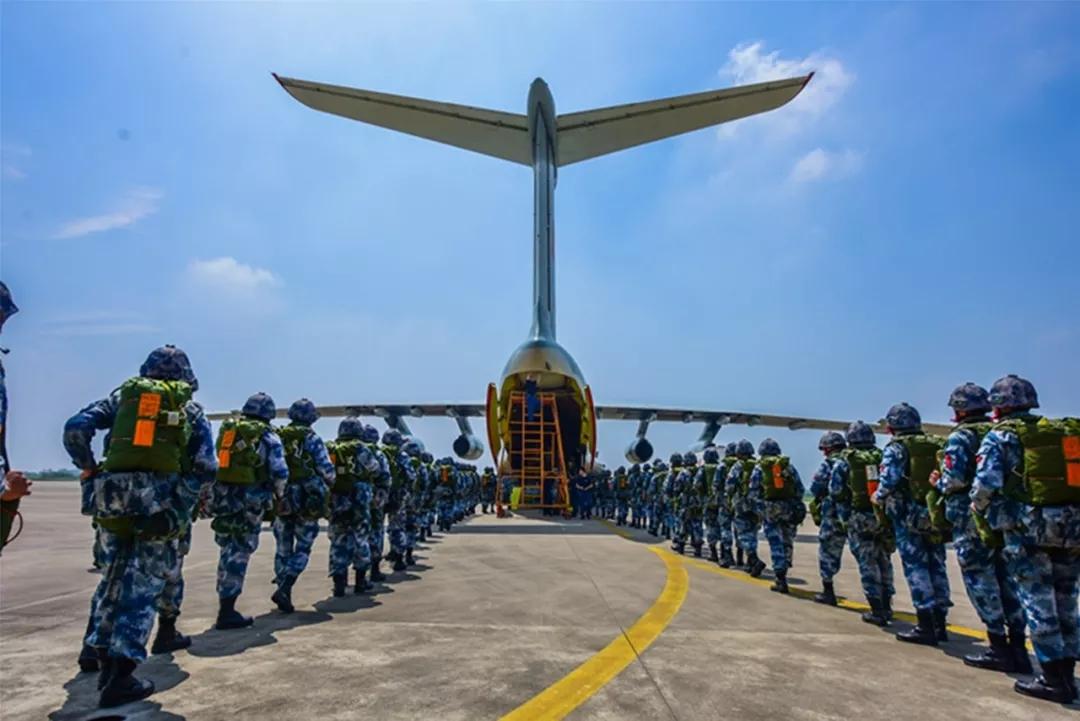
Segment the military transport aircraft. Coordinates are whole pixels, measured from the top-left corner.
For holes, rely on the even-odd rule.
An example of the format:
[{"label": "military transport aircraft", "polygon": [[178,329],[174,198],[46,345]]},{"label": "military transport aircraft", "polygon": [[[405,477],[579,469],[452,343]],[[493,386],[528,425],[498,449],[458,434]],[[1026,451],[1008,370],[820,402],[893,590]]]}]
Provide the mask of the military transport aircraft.
[{"label": "military transport aircraft", "polygon": [[[573,357],[556,340],[553,197],[559,168],[627,148],[776,109],[794,99],[814,76],[810,75],[688,95],[559,115],[546,82],[539,78],[532,82],[524,115],[274,76],[290,95],[311,108],[532,167],[534,180],[533,315],[529,338],[512,353],[498,384],[489,384],[484,404],[430,404],[418,403],[321,406],[323,416],[375,416],[409,436],[406,418],[438,416],[453,418],[461,431],[452,448],[459,457],[475,461],[485,450],[471,428],[470,417],[485,417],[488,441],[495,463],[522,486],[523,506],[567,505],[566,480],[580,468],[591,468],[596,456],[597,420],[636,420],[639,426],[625,456],[632,464],[649,461],[654,451],[646,436],[650,422],[672,421],[704,424],[694,450],[710,445],[723,425],[739,424],[801,429],[844,430],[848,422],[719,410],[594,405],[593,395]],[[554,480],[559,488],[555,498],[543,491],[545,484]],[[216,420],[229,415],[211,414]]]}]

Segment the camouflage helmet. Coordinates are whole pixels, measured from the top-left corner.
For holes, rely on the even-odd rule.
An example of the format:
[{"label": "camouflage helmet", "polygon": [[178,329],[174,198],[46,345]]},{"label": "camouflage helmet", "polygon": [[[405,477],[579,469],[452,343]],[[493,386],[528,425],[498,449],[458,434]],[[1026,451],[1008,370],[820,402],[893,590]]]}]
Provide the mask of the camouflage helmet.
[{"label": "camouflage helmet", "polygon": [[1025,409],[1038,408],[1039,404],[1036,390],[1030,382],[1013,374],[1010,374],[995,381],[991,388],[989,395],[989,402],[995,408],[1006,408]]},{"label": "camouflage helmet", "polygon": [[379,443],[380,435],[377,429],[372,425],[364,423],[362,433],[359,437],[364,443],[371,444]]},{"label": "camouflage helmet", "polygon": [[719,455],[718,450],[714,447],[706,448],[703,454],[704,463],[712,465],[719,463]]},{"label": "camouflage helmet", "polygon": [[954,389],[950,395],[948,405],[958,413],[984,413],[991,410],[988,391],[975,383],[968,382]]},{"label": "camouflage helmet", "polygon": [[429,452],[425,450],[421,454],[421,459],[423,463],[428,464],[433,463],[434,459],[433,455]]},{"label": "camouflage helmet", "polygon": [[888,411],[885,418],[887,425],[891,431],[902,432],[908,432],[919,431],[921,428],[921,417],[918,411],[912,406],[906,403],[900,403],[892,406]]},{"label": "camouflage helmet", "polygon": [[661,472],[662,471],[667,470],[667,466],[662,460],[658,460],[654,462],[653,470],[657,472]]},{"label": "camouflage helmet", "polygon": [[684,461],[682,455],[676,452],[670,455],[669,461],[672,467],[678,467],[682,466]]},{"label": "camouflage helmet", "polygon": [[746,439],[741,439],[736,445],[736,456],[742,458],[749,458],[754,456],[754,449],[752,443]]},{"label": "camouflage helmet", "polygon": [[306,398],[301,398],[293,403],[288,410],[288,418],[296,423],[306,425],[310,425],[314,423],[319,419],[320,415],[313,402]]},{"label": "camouflage helmet", "polygon": [[625,466],[620,466],[616,469],[615,473],[618,475],[625,475],[627,471],[626,470]]},{"label": "camouflage helmet", "polygon": [[870,425],[861,420],[857,420],[849,425],[846,433],[847,443],[853,447],[869,447],[874,445],[876,441],[875,433]]},{"label": "camouflage helmet", "polygon": [[362,440],[366,429],[364,425],[360,419],[354,416],[345,417],[339,424],[338,429],[338,438]]},{"label": "camouflage helmet", "polygon": [[18,307],[14,302],[11,293],[6,284],[0,281],[0,329],[6,320],[19,311]]},{"label": "camouflage helmet", "polygon": [[489,466],[485,466],[484,471],[486,473],[491,474],[489,473],[494,473],[494,471],[493,467]]},{"label": "camouflage helmet", "polygon": [[631,466],[630,471],[630,472],[635,473],[640,472],[641,468],[642,467],[638,464],[636,463]]},{"label": "camouflage helmet", "polygon": [[834,431],[827,431],[820,438],[818,446],[819,450],[826,451],[835,451],[845,448],[847,444],[844,437],[841,433]]},{"label": "camouflage helmet", "polygon": [[184,351],[172,345],[165,345],[152,351],[140,368],[139,376],[160,380],[180,380],[185,381],[191,386],[193,391],[198,391],[198,381],[194,374],[187,356]]},{"label": "camouflage helmet", "polygon": [[258,418],[268,422],[274,418],[276,413],[276,407],[272,397],[263,392],[258,392],[247,399],[241,411],[243,415]]},{"label": "camouflage helmet", "polygon": [[771,438],[765,438],[759,445],[758,450],[758,454],[763,457],[768,456],[779,456],[782,452],[779,443]]},{"label": "camouflage helmet", "polygon": [[422,452],[423,452],[421,443],[418,440],[410,438],[405,441],[401,447],[401,450],[411,457],[419,457]]},{"label": "camouflage helmet", "polygon": [[383,433],[382,438],[382,444],[388,446],[393,446],[400,447],[404,441],[401,433],[397,429],[391,428]]},{"label": "camouflage helmet", "polygon": [[738,443],[734,441],[726,444],[724,453],[725,457],[733,457],[738,455]]},{"label": "camouflage helmet", "polygon": [[692,452],[688,452],[683,455],[683,462],[685,466],[696,466],[698,460],[696,454]]}]

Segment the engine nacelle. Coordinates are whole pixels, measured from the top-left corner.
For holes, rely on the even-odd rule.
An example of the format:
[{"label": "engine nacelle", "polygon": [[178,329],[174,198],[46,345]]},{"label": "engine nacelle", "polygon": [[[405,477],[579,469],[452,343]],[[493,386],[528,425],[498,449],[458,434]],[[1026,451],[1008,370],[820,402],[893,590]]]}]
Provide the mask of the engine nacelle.
[{"label": "engine nacelle", "polygon": [[652,458],[654,451],[652,444],[645,438],[637,438],[628,446],[625,456],[628,461],[633,464],[639,464],[648,462]]},{"label": "engine nacelle", "polygon": [[452,448],[455,454],[459,457],[466,460],[475,460],[481,457],[484,451],[484,446],[480,440],[473,435],[463,433],[454,440]]}]

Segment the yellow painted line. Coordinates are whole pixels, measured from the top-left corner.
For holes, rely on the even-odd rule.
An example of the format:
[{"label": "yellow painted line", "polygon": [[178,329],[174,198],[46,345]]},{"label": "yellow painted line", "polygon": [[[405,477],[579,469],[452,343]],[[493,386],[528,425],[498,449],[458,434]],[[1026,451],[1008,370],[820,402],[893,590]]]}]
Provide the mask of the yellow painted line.
[{"label": "yellow painted line", "polygon": [[504,716],[501,721],[561,720],[596,693],[626,668],[657,639],[677,614],[688,592],[689,576],[681,558],[672,554],[665,554],[659,549],[651,548],[662,559],[668,571],[664,588],[652,605],[634,624],[608,645],[560,680]]},{"label": "yellow painted line", "polygon": [[[722,568],[714,563],[695,558],[684,558],[665,548],[654,546],[652,549],[664,556],[670,556],[682,559],[684,563],[701,570],[735,580],[740,582],[767,588],[773,584],[770,579],[754,578],[742,571]],[[958,635],[983,640],[987,638],[985,631],[960,625],[948,624],[948,630]],[[868,604],[844,598],[839,598],[837,607],[860,614],[871,609]],[[807,589],[791,588],[790,595],[805,600],[812,600],[816,592]],[[916,624],[917,618],[913,612],[894,611],[894,619]],[[603,522],[609,529],[624,538],[635,538],[632,533],[605,520]],[[1029,641],[1028,648],[1032,648]]]}]

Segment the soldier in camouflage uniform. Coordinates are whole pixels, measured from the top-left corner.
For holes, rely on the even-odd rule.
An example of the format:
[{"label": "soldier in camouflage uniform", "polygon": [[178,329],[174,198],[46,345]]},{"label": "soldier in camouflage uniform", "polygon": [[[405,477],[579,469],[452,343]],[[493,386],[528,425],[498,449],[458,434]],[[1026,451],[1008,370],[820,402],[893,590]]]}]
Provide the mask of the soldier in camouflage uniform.
[{"label": "soldier in camouflage uniform", "polygon": [[733,507],[734,499],[731,494],[734,489],[727,487],[727,480],[732,468],[737,461],[737,443],[731,442],[726,445],[723,459],[721,459],[714,482],[716,488],[718,507],[716,518],[719,552],[719,565],[724,568],[729,568],[733,565],[742,566],[744,561],[742,548],[737,549],[737,559],[732,556],[732,548],[735,542],[734,519]]},{"label": "soldier in camouflage uniform", "polygon": [[683,553],[685,548],[687,528],[683,522],[683,490],[690,482],[690,475],[684,467],[684,460],[681,454],[675,453],[669,459],[671,469],[666,479],[663,493],[668,511],[667,516],[667,524],[672,531],[672,549],[679,553]]},{"label": "soldier in camouflage uniform", "polygon": [[815,523],[819,528],[819,545],[818,554],[820,575],[822,579],[823,591],[814,597],[815,602],[835,606],[837,602],[833,583],[833,579],[840,569],[846,534],[839,517],[836,506],[829,494],[829,484],[835,464],[846,447],[846,442],[843,435],[834,431],[828,431],[819,440],[819,449],[826,455],[813,477],[809,493],[813,496],[810,506],[810,512]]},{"label": "soldier in camouflage uniform", "polygon": [[386,508],[392,483],[389,461],[379,444],[380,434],[374,426],[365,423],[362,438],[363,443],[380,462],[380,470],[372,480],[373,485],[371,502],[368,543],[371,561],[370,581],[374,583],[386,580],[381,568],[381,561],[383,557],[386,537],[385,526]]},{"label": "soldier in camouflage uniform", "polygon": [[627,524],[629,511],[633,492],[631,480],[624,465],[616,469],[612,480],[615,509],[614,513],[617,526],[623,526]]},{"label": "soldier in camouflage uniform", "polygon": [[982,439],[992,426],[987,414],[991,409],[988,392],[977,384],[967,383],[953,390],[948,401],[957,424],[947,439],[940,467],[932,476],[934,488],[928,502],[932,520],[936,520],[943,531],[950,531],[968,597],[987,629],[990,648],[984,654],[964,656],[966,665],[997,671],[1031,673],[1032,669],[1025,646],[1025,617],[1000,549],[984,543],[978,533],[971,513],[969,495],[976,470],[976,455]]},{"label": "soldier in camouflage uniform", "polygon": [[741,553],[745,553],[747,572],[753,577],[759,577],[765,568],[765,563],[761,561],[757,554],[757,542],[758,530],[761,524],[761,509],[749,495],[750,481],[756,465],[754,458],[754,449],[750,441],[743,439],[736,444],[736,461],[732,466],[726,481],[727,494],[731,502],[735,540]]},{"label": "soldier in camouflage uniform", "polygon": [[670,539],[670,530],[667,525],[667,501],[664,495],[664,490],[671,472],[663,461],[658,461],[654,464],[654,468],[648,486],[648,496],[650,504],[650,516],[648,532],[654,536],[662,535],[666,539]]},{"label": "soldier in camouflage uniform", "polygon": [[633,528],[642,528],[645,515],[643,494],[644,488],[645,472],[640,464],[634,463],[628,471],[627,478],[630,489],[629,505],[630,509],[629,525]]},{"label": "soldier in camouflage uniform", "polygon": [[454,509],[456,501],[458,483],[456,466],[451,458],[445,457],[438,462],[436,481],[436,494],[438,509],[438,529],[443,532],[449,532],[453,524]]},{"label": "soldier in camouflage uniform", "polygon": [[411,438],[401,447],[407,457],[410,471],[408,485],[403,501],[404,552],[402,560],[406,566],[415,565],[414,552],[420,534],[420,519],[422,511],[423,498],[426,491],[427,477],[427,471],[422,459],[423,447],[416,439]]},{"label": "soldier in camouflage uniform", "polygon": [[255,393],[244,403],[240,418],[227,419],[222,425],[217,444],[219,467],[210,502],[215,540],[220,549],[217,577],[219,608],[215,627],[220,630],[238,629],[250,626],[254,620],[237,612],[234,605],[242,590],[250,558],[259,545],[261,527],[265,514],[274,508],[274,499],[283,496],[288,478],[288,470],[281,441],[269,423],[277,414],[273,399],[265,393]]},{"label": "soldier in camouflage uniform", "polygon": [[723,496],[723,480],[719,471],[719,454],[716,448],[709,447],[704,450],[703,457],[704,464],[698,469],[695,478],[695,484],[704,489],[705,497],[703,516],[705,539],[710,551],[710,560],[719,564],[720,560],[717,544],[720,538],[719,516],[721,500]]},{"label": "soldier in camouflage uniform", "polygon": [[323,441],[311,427],[320,417],[313,402],[304,398],[293,403],[288,412],[291,424],[277,431],[282,442],[289,473],[289,481],[280,500],[272,526],[276,544],[274,564],[276,589],[271,599],[283,613],[291,613],[295,610],[291,600],[291,591],[300,574],[306,569],[319,528],[319,519],[324,515],[330,489],[335,479],[335,470]]},{"label": "soldier in camouflage uniform", "polygon": [[330,497],[328,534],[330,542],[329,571],[335,597],[344,596],[348,581],[348,573],[351,565],[355,573],[354,593],[361,593],[371,587],[365,576],[372,563],[372,553],[369,541],[374,490],[377,485],[385,486],[389,476],[389,468],[385,458],[374,443],[365,443],[365,427],[357,417],[347,417],[339,423],[337,439],[329,444],[330,454],[335,466],[335,479]]},{"label": "soldier in camouflage uniform", "polygon": [[[65,449],[93,487],[89,499],[101,532],[107,568],[92,599],[85,645],[97,651],[100,663],[100,707],[113,707],[147,697],[154,691],[154,684],[133,677],[135,666],[146,658],[146,645],[168,576],[179,569],[177,538],[188,530],[203,482],[209,482],[216,468],[210,427],[201,407],[190,398],[198,385],[185,353],[170,345],[154,350],[135,376],[107,397],[86,407],[66,423],[63,438]],[[105,457],[99,467],[91,447],[94,434],[106,429]],[[175,633],[175,617],[161,617],[162,626],[171,625],[177,649],[191,641]]]},{"label": "soldier in camouflage uniform", "polygon": [[703,520],[706,502],[709,492],[708,484],[704,476],[700,474],[696,455],[691,452],[683,455],[685,477],[684,482],[679,488],[681,533],[684,540],[688,538],[693,549],[695,557],[701,558],[704,540]]},{"label": "soldier in camouflage uniform", "polygon": [[391,484],[385,508],[385,513],[388,520],[386,528],[391,550],[386,556],[387,560],[392,562],[394,571],[402,571],[406,569],[405,555],[407,542],[406,535],[406,497],[414,482],[414,472],[408,456],[403,449],[405,440],[401,433],[395,429],[388,429],[382,436],[383,451],[389,461],[391,476]]},{"label": "soldier in camouflage uniform", "polygon": [[[7,543],[17,513],[21,498],[31,494],[30,487],[33,483],[28,481],[23,473],[11,469],[6,446],[7,415],[8,407],[4,366],[0,361],[0,552]],[[6,320],[19,311],[6,284],[0,281],[0,331]],[[95,553],[95,566],[99,560]]]},{"label": "soldier in camouflage uniform", "polygon": [[943,444],[941,439],[923,434],[919,411],[905,403],[892,406],[886,415],[886,423],[892,438],[883,451],[878,488],[870,500],[883,508],[895,531],[896,541],[918,620],[917,625],[909,631],[896,633],[897,640],[925,645],[933,645],[948,640],[946,616],[951,604],[943,536],[932,529],[925,497],[930,489],[930,477],[937,464],[937,454]]},{"label": "soldier in camouflage uniform", "polygon": [[784,594],[788,594],[787,573],[793,561],[794,538],[799,525],[805,517],[806,509],[802,499],[805,491],[801,478],[788,457],[783,456],[779,444],[770,437],[761,442],[758,449],[759,459],[751,474],[748,494],[750,501],[764,521],[764,532],[769,545],[775,581],[770,590]]},{"label": "soldier in camouflage uniform", "polygon": [[988,396],[998,423],[985,435],[979,448],[976,473],[971,492],[973,508],[991,543],[1003,545],[1003,554],[1025,612],[1033,646],[1043,673],[1031,681],[1018,680],[1014,687],[1018,693],[1059,703],[1077,701],[1075,663],[1080,654],[1080,620],[1078,616],[1078,583],[1080,579],[1080,419],[1049,420],[1030,413],[1039,406],[1037,394],[1031,382],[1011,374],[995,381]]},{"label": "soldier in camouflage uniform", "polygon": [[894,546],[891,528],[882,510],[872,505],[871,498],[877,490],[882,452],[877,448],[874,430],[863,421],[856,421],[849,426],[846,434],[847,448],[841,451],[833,464],[828,490],[840,521],[846,527],[849,546],[858,566],[861,584],[871,610],[862,615],[863,621],[878,626],[888,625],[892,617],[891,599],[895,594],[891,556]]},{"label": "soldier in camouflage uniform", "polygon": [[493,511],[495,501],[496,479],[493,467],[485,467],[481,480],[480,487],[480,496],[482,513],[486,514]]}]

